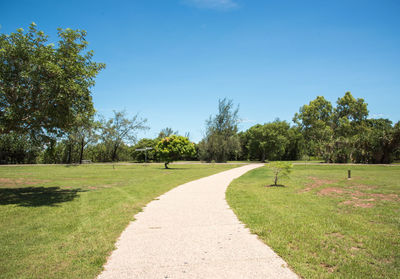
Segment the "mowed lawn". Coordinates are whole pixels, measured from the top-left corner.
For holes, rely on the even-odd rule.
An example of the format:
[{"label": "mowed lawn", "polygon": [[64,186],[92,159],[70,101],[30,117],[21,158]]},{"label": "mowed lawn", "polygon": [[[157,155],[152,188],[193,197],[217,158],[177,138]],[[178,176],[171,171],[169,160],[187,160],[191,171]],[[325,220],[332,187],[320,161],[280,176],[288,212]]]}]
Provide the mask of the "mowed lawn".
[{"label": "mowed lawn", "polygon": [[53,166],[0,166],[0,278],[95,278],[101,271],[107,257],[114,248],[114,244],[120,234],[137,213],[151,200],[180,184],[236,167],[235,165],[171,165],[171,169],[165,170],[162,165],[116,165],[115,168],[111,165]]},{"label": "mowed lawn", "polygon": [[[239,218],[244,223],[287,262],[296,273],[305,278],[400,278],[400,166],[331,166],[327,165],[315,166],[296,165],[289,179],[279,181],[286,187],[264,187],[273,183],[272,172],[265,167],[254,170],[235,180],[229,187],[227,193],[227,200]],[[352,179],[347,179],[347,169],[352,170]]]}]

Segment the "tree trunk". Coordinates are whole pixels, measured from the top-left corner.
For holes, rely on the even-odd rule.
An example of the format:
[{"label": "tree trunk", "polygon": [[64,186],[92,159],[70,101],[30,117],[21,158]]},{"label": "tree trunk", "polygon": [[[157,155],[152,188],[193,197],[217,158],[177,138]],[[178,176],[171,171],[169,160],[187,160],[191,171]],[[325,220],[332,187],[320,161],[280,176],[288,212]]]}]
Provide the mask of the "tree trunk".
[{"label": "tree trunk", "polygon": [[275,178],[274,185],[277,186],[278,179],[278,175],[275,175]]},{"label": "tree trunk", "polygon": [[114,162],[117,158],[117,152],[119,145],[115,145],[112,151],[111,158],[112,162]]},{"label": "tree trunk", "polygon": [[72,145],[70,142],[68,145],[68,153],[67,160],[67,164],[71,164],[72,160]]},{"label": "tree trunk", "polygon": [[165,165],[165,169],[169,169],[168,165],[169,163],[170,162],[165,162],[164,167]]},{"label": "tree trunk", "polygon": [[82,164],[83,157],[84,145],[84,138],[82,138],[81,143],[80,158],[80,159],[79,163]]}]

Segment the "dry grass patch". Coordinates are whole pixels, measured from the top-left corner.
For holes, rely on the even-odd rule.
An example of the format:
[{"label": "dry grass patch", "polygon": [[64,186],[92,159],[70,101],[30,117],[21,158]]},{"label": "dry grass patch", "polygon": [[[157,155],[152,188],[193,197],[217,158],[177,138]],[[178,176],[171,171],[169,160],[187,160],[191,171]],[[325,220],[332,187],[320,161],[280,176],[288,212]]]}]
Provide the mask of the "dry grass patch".
[{"label": "dry grass patch", "polygon": [[355,185],[351,182],[349,186],[346,182],[346,185],[340,188],[338,187],[330,187],[322,189],[316,194],[319,196],[328,196],[338,198],[348,197],[349,199],[338,204],[345,205],[350,205],[355,207],[366,208],[371,208],[375,206],[377,202],[383,201],[394,202],[399,202],[400,198],[398,194],[371,193],[365,191],[377,191],[379,190],[378,186],[368,185],[359,184]]},{"label": "dry grass patch", "polygon": [[309,192],[310,191],[314,189],[319,188],[322,186],[335,183],[338,181],[332,180],[323,179],[316,177],[311,176],[307,178],[312,180],[312,182],[307,184],[307,187],[299,191],[299,193]]},{"label": "dry grass patch", "polygon": [[329,195],[330,196],[335,196],[340,195],[345,193],[345,191],[344,190],[340,188],[331,187],[329,188],[325,188],[318,192],[318,195],[323,196]]},{"label": "dry grass patch", "polygon": [[34,185],[46,183],[50,182],[50,180],[45,180],[30,178],[1,178],[0,176],[0,187],[14,187],[28,185]]}]

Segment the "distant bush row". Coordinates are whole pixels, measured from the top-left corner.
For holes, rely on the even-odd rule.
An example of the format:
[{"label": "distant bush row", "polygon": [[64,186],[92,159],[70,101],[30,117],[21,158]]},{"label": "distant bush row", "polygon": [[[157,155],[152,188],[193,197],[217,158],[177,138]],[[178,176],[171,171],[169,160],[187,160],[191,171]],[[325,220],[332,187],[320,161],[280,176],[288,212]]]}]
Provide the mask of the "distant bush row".
[{"label": "distant bush row", "polygon": [[[311,156],[318,157],[328,162],[389,163],[399,157],[400,141],[400,123],[393,124],[389,119],[369,119],[367,105],[363,99],[355,99],[348,91],[343,97],[338,99],[335,107],[323,97],[319,96],[307,105],[302,106],[293,119],[294,125],[278,120],[263,124],[258,124],[243,132],[238,131],[239,115],[231,100],[224,99],[219,101],[218,114],[209,118],[206,122],[206,136],[197,144],[191,143],[182,148],[163,140],[176,132],[169,128],[163,130],[157,138],[136,140],[137,132],[148,128],[145,119],[140,119],[137,115],[129,120],[124,112],[117,112],[109,119],[95,119],[95,112],[90,89],[94,86],[97,75],[106,65],[92,61],[93,52],[87,49],[86,32],[82,30],[58,29],[58,44],[50,44],[47,37],[33,22],[26,33],[22,28],[9,35],[0,34],[0,163],[81,163],[83,159],[95,162],[126,161],[144,161],[147,154],[136,150],[145,147],[153,148],[147,155],[150,161],[191,160],[200,160],[222,162],[229,160],[295,160]],[[186,144],[187,140],[179,138],[177,142]]]}]

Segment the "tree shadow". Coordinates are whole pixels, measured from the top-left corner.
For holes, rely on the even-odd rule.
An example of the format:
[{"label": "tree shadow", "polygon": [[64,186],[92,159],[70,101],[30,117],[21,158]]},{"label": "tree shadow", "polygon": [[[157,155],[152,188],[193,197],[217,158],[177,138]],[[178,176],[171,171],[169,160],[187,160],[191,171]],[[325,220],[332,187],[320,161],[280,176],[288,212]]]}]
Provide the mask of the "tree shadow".
[{"label": "tree shadow", "polygon": [[0,188],[0,205],[14,204],[19,206],[28,207],[51,206],[56,206],[60,203],[71,201],[77,197],[79,192],[86,192],[80,188],[74,189],[62,189],[59,187],[24,187],[22,188]]},{"label": "tree shadow", "polygon": [[270,185],[266,185],[265,187],[275,188],[276,187],[286,187],[286,186],[281,184],[277,184],[277,185],[272,184]]},{"label": "tree shadow", "polygon": [[172,167],[168,167],[167,169],[163,167],[162,168],[158,168],[160,169],[168,171],[169,170],[187,170],[190,168],[186,168]]},{"label": "tree shadow", "polygon": [[77,167],[81,165],[77,163],[72,163],[74,164],[68,164],[64,166],[68,168],[73,167]]},{"label": "tree shadow", "polygon": [[185,168],[180,168],[170,167],[167,169],[163,168],[166,170],[189,170]]}]

